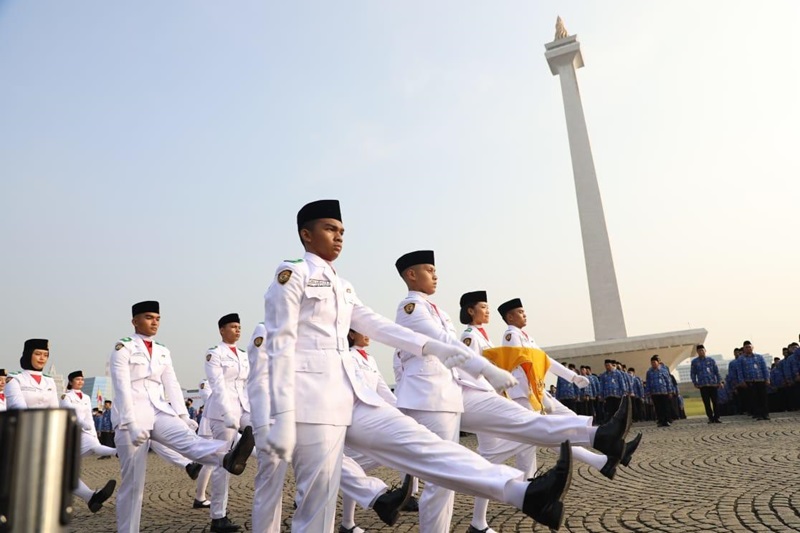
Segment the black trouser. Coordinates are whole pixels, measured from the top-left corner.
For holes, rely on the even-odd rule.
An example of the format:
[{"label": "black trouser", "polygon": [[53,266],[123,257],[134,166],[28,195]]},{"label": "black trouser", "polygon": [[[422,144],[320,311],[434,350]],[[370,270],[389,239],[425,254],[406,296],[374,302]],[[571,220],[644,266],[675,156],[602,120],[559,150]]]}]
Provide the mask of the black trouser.
[{"label": "black trouser", "polygon": [[114,448],[116,448],[114,436],[115,436],[114,431],[100,431],[98,439],[102,445]]},{"label": "black trouser", "polygon": [[670,398],[665,394],[654,394],[652,397],[656,417],[658,425],[666,425],[669,421],[671,406]]},{"label": "black trouser", "polygon": [[750,411],[750,393],[749,388],[745,385],[745,386],[736,388],[736,395],[738,414],[752,414]]},{"label": "black trouser", "polygon": [[605,414],[604,421],[606,422],[611,419],[618,409],[621,403],[621,398],[617,397],[605,397]]},{"label": "black trouser", "polygon": [[705,411],[709,421],[713,421],[719,418],[719,412],[717,400],[718,394],[718,388],[715,386],[702,386],[700,389],[702,399],[705,409]]},{"label": "black trouser", "polygon": [[559,400],[563,405],[575,413],[578,414],[576,410],[576,400],[573,398],[565,398]]},{"label": "black trouser", "polygon": [[747,383],[749,391],[750,403],[750,412],[753,417],[760,418],[764,418],[768,416],[768,403],[766,383],[763,381],[752,381]]},{"label": "black trouser", "polygon": [[633,414],[632,415],[633,421],[641,421],[644,419],[644,415],[643,402],[642,398],[636,397],[632,397]]}]

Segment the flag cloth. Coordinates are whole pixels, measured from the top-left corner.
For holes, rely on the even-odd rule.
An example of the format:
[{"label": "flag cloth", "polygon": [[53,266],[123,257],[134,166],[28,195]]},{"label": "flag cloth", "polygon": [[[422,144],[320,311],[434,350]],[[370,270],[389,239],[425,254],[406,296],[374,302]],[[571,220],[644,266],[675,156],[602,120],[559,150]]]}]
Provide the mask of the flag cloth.
[{"label": "flag cloth", "polygon": [[545,388],[545,376],[550,366],[550,360],[546,353],[539,349],[533,348],[505,346],[485,349],[482,354],[498,367],[510,372],[521,366],[530,386],[529,399],[532,407],[536,412],[544,413],[543,401]]}]

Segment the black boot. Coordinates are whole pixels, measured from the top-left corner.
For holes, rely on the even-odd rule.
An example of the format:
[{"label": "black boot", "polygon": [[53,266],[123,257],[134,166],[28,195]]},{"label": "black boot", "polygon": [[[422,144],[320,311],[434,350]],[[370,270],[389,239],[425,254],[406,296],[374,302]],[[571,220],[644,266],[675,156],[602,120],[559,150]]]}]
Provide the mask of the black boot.
[{"label": "black boot", "polygon": [[627,443],[626,442],[624,454],[620,462],[625,466],[629,466],[632,456],[637,449],[640,443],[642,438],[642,434],[640,432],[636,437]]},{"label": "black boot", "polygon": [[403,483],[401,487],[392,489],[383,494],[378,497],[372,507],[382,521],[388,525],[392,526],[396,523],[399,517],[400,510],[408,501],[411,495],[413,485],[411,476],[406,475]]},{"label": "black boot", "polygon": [[613,479],[616,473],[617,467],[621,460],[613,457],[608,457],[606,462],[604,466],[600,470],[601,474],[609,479]]},{"label": "black boot", "polygon": [[92,513],[96,513],[101,509],[104,502],[112,495],[116,485],[116,480],[109,480],[103,488],[94,493],[87,504],[89,509]]},{"label": "black boot", "polygon": [[230,520],[226,515],[225,517],[216,519],[212,518],[211,523],[210,531],[213,533],[232,533],[240,531],[241,527]]},{"label": "black boot", "polygon": [[253,434],[251,426],[246,426],[242,432],[241,438],[229,452],[225,456],[223,460],[223,467],[229,472],[235,475],[240,475],[244,470],[247,461],[255,445]]},{"label": "black boot", "polygon": [[631,401],[629,396],[625,396],[622,400],[618,409],[608,422],[598,427],[592,447],[596,449],[607,456],[620,459],[624,456],[625,446],[624,439],[629,431],[632,421]]},{"label": "black boot", "polygon": [[560,455],[555,467],[550,469],[544,474],[532,479],[526,491],[523,504],[522,511],[536,521],[554,530],[558,530],[563,523],[564,515],[563,500],[571,482],[572,455],[569,441],[565,441],[560,448]]},{"label": "black boot", "polygon": [[189,477],[193,480],[197,480],[198,477],[203,465],[201,463],[193,462],[186,465],[185,469]]}]

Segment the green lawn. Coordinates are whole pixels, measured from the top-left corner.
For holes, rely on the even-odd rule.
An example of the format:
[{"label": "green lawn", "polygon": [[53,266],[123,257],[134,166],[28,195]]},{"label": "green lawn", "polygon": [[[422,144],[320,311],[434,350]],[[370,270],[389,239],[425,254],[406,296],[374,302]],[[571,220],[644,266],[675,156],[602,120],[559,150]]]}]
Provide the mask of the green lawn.
[{"label": "green lawn", "polygon": [[701,398],[684,398],[684,407],[687,417],[701,415],[705,415],[705,411],[703,403]]}]

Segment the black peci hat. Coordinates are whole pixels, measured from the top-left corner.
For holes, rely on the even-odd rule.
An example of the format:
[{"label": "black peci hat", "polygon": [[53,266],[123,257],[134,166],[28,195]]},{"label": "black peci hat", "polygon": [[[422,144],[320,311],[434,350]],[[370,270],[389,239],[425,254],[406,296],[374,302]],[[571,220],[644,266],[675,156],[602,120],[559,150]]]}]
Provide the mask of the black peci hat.
[{"label": "black peci hat", "polygon": [[435,265],[434,254],[433,250],[419,250],[405,254],[398,259],[395,264],[398,273],[402,275],[405,270],[413,266],[423,264],[428,264]]},{"label": "black peci hat", "polygon": [[159,301],[143,301],[137,303],[132,306],[132,316],[134,317],[139,314],[148,313],[154,313],[159,314],[160,310]]},{"label": "black peci hat", "polygon": [[226,315],[222,317],[218,320],[218,327],[221,328],[230,323],[240,323],[240,319],[238,313],[232,313]]},{"label": "black peci hat", "polygon": [[501,316],[504,320],[507,313],[515,309],[523,307],[521,299],[515,298],[504,303],[499,306],[497,310]]},{"label": "black peci hat", "polygon": [[320,200],[309,203],[303,206],[297,213],[297,225],[298,231],[308,222],[319,219],[326,218],[331,218],[342,222],[339,200],[326,199],[328,200]]}]

